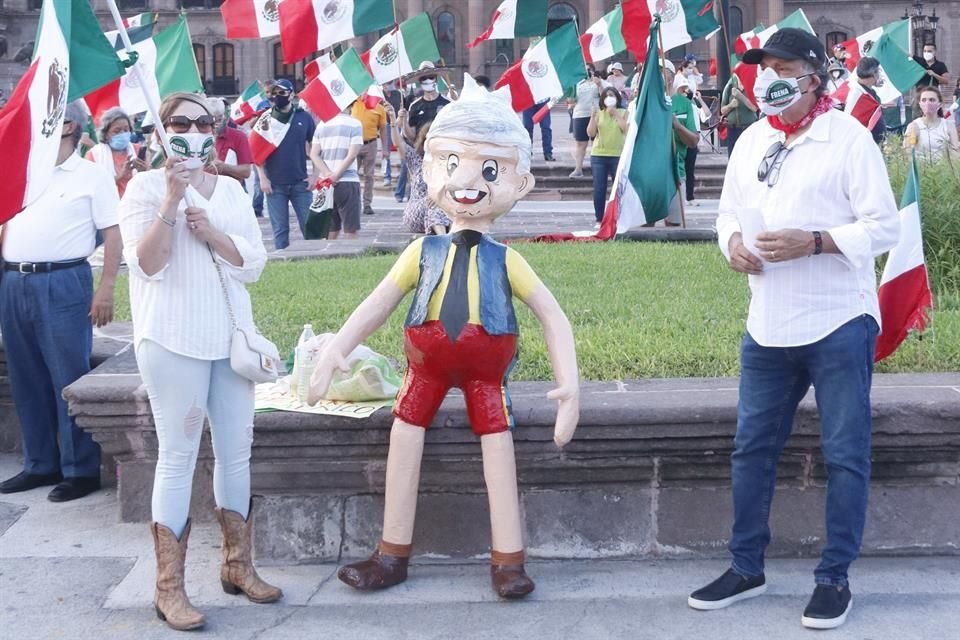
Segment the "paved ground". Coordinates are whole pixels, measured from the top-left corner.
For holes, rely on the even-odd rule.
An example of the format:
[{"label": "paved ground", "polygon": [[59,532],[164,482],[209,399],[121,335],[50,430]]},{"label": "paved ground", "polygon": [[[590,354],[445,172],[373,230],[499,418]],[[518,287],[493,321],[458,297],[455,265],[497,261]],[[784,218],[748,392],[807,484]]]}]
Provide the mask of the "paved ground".
[{"label": "paved ground", "polygon": [[[219,535],[214,525],[196,525],[190,543],[187,583],[191,599],[209,616],[206,637],[241,639],[361,638],[366,639],[596,639],[788,639],[813,637],[798,621],[812,587],[813,560],[771,560],[767,570],[769,594],[720,612],[702,613],[686,608],[686,594],[725,570],[724,560],[535,561],[529,567],[539,586],[526,602],[499,602],[490,592],[486,566],[480,561],[465,563],[437,560],[416,563],[407,583],[384,593],[360,594],[339,583],[332,565],[271,566],[262,569],[263,576],[285,588],[286,598],[276,605],[258,605],[221,593],[218,580]],[[45,488],[30,492],[0,497],[0,637],[14,639],[124,639],[183,638],[156,619],[151,606],[154,563],[147,525],[118,523],[114,491],[103,491],[78,502],[56,505],[45,500]],[[868,558],[858,562],[851,577],[856,601],[847,626],[830,634],[830,638],[863,640],[956,638],[960,622],[960,557]],[[0,456],[0,477],[8,477],[20,468],[14,455]]]}]

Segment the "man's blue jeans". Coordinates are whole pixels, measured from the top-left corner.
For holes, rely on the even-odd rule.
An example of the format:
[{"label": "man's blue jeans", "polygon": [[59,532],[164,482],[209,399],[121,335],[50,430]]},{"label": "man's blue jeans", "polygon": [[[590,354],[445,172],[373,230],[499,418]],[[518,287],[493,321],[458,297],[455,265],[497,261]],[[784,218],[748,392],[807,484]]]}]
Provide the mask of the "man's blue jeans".
[{"label": "man's blue jeans", "polygon": [[67,478],[100,477],[100,448],[90,435],[80,429],[68,412],[67,403],[62,397],[63,389],[89,371],[92,346],[92,328],[89,315],[92,300],[93,284],[90,265],[85,263],[76,267],[46,273],[28,274],[4,272],[0,278],[0,322],[12,394],[21,429],[25,472],[32,474],[54,474],[60,472]]},{"label": "man's blue jeans", "polygon": [[293,205],[300,230],[302,235],[312,199],[312,194],[308,189],[305,180],[291,185],[272,185],[272,193],[265,196],[274,238],[274,248],[279,250],[289,246],[289,205]]},{"label": "man's blue jeans", "polygon": [[[551,113],[548,111],[544,118],[539,122],[542,146],[542,150],[545,157],[553,155]],[[525,109],[522,113],[522,120],[532,142],[534,137],[534,127],[533,116],[546,104],[542,102]]]},{"label": "man's blue jeans", "polygon": [[872,316],[864,315],[852,319],[821,340],[805,346],[782,348],[759,346],[748,333],[744,336],[741,347],[740,397],[732,463],[734,521],[730,546],[734,571],[747,577],[763,573],[765,550],[770,540],[769,517],[775,486],[778,459],[790,434],[797,406],[813,383],[821,425],[821,446],[828,476],[826,502],[826,542],[815,576],[817,584],[846,585],[848,567],[859,553],[865,521],[869,486],[871,429],[870,396],[874,353],[878,327]]},{"label": "man's blue jeans", "polygon": [[259,172],[255,165],[252,171],[254,179],[253,193],[252,200],[252,204],[254,211],[257,216],[261,216],[264,206],[264,202],[265,194],[262,192],[260,183]]}]

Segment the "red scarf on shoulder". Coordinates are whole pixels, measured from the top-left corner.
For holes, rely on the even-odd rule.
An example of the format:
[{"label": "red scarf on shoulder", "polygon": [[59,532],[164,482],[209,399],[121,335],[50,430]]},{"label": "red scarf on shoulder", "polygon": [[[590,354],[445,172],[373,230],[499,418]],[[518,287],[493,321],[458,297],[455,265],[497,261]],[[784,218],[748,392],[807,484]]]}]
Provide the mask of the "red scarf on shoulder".
[{"label": "red scarf on shoulder", "polygon": [[819,116],[833,109],[833,100],[828,95],[820,96],[810,111],[800,120],[793,124],[789,124],[782,122],[779,116],[768,116],[767,120],[773,128],[784,133],[789,136],[806,127],[811,123]]}]

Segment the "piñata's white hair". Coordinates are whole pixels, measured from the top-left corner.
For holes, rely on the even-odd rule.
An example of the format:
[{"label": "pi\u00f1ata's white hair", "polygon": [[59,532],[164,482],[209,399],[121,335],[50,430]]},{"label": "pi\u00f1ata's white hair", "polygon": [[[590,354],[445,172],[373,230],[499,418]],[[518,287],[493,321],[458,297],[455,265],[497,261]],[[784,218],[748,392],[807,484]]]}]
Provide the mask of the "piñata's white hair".
[{"label": "pi\u00f1ata's white hair", "polygon": [[[532,146],[529,135],[518,115],[512,110],[509,86],[491,92],[477,84],[469,74],[465,74],[463,90],[457,100],[439,110],[426,137],[427,144],[432,138],[442,137],[474,142],[483,142],[516,148],[518,156],[517,172],[521,174],[530,173]],[[425,163],[431,160],[428,143],[425,148]]]}]

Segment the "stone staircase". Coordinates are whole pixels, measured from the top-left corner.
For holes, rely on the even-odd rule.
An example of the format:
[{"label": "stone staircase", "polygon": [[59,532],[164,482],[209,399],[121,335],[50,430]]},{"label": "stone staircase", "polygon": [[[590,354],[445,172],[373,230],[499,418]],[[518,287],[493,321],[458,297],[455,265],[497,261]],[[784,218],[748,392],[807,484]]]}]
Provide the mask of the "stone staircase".
[{"label": "stone staircase", "polygon": [[[584,178],[573,178],[569,176],[573,169],[572,164],[562,163],[534,163],[533,170],[537,184],[528,197],[532,200],[549,201],[553,200],[568,201],[592,201],[592,180],[588,157],[584,169]],[[702,151],[697,160],[695,195],[702,199],[719,199],[727,163],[727,154]]]}]

